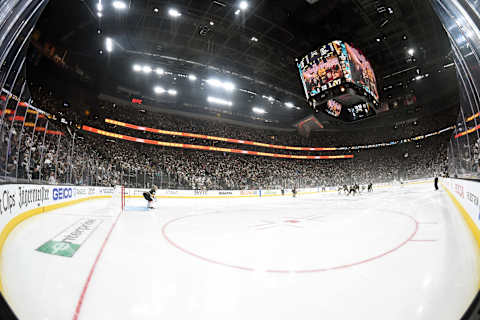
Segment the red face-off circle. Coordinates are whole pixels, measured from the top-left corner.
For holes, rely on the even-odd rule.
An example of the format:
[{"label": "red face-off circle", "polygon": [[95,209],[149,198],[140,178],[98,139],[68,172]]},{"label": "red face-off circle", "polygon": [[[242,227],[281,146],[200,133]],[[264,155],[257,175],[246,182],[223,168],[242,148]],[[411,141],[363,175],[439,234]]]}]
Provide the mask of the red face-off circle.
[{"label": "red face-off circle", "polygon": [[260,271],[272,273],[313,273],[344,269],[371,262],[386,256],[400,249],[414,237],[418,229],[418,222],[408,214],[393,212],[371,213],[347,216],[343,219],[339,219],[334,216],[318,216],[318,218],[287,217],[281,218],[274,215],[264,215],[239,213],[235,214],[206,214],[185,216],[170,220],[162,227],[162,234],[168,243],[185,254],[208,263],[244,271]]}]

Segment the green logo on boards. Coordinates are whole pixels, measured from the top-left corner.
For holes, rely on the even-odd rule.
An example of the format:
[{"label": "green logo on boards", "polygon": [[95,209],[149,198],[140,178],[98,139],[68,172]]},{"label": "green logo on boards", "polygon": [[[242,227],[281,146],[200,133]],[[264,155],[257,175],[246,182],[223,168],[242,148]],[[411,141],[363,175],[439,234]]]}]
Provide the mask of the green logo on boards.
[{"label": "green logo on boards", "polygon": [[36,250],[44,253],[61,256],[66,257],[72,257],[75,253],[80,247],[80,245],[67,242],[49,240],[51,241],[49,241],[45,243],[37,249]]},{"label": "green logo on boards", "polygon": [[84,218],[79,220],[62,231],[53,238],[36,249],[37,251],[49,254],[66,257],[72,257],[76,252],[103,221],[99,219],[89,218]]}]

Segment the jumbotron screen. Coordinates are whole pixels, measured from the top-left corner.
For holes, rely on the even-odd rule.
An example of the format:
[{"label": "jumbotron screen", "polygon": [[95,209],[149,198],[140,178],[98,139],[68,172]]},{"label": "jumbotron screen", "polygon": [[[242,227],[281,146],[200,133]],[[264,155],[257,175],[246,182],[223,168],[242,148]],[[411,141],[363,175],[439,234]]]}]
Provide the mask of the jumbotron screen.
[{"label": "jumbotron screen", "polygon": [[375,75],[370,63],[361,52],[350,45],[340,41],[333,41],[308,54],[301,59],[297,63],[307,99],[314,97],[323,92],[347,82],[354,84],[362,89],[378,102],[379,97],[377,89]]},{"label": "jumbotron screen", "polygon": [[307,54],[301,60],[297,59],[297,65],[308,102],[315,112],[322,111],[332,117],[348,122],[361,120],[375,115],[379,99],[375,75],[371,64],[359,50],[348,44],[341,41],[333,41]]}]

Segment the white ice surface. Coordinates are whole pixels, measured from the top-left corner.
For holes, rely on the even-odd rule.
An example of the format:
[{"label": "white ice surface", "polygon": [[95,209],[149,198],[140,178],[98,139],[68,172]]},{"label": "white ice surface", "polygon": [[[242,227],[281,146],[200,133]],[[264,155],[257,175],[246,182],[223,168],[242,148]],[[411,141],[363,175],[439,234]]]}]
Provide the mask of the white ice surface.
[{"label": "white ice surface", "polygon": [[[169,319],[221,320],[266,319],[284,320],[291,319],[351,319],[388,320],[423,319],[448,320],[459,319],[475,295],[478,283],[478,256],[474,241],[459,213],[443,191],[434,192],[431,183],[375,190],[372,194],[350,197],[331,193],[285,197],[230,199],[159,199],[155,210],[145,211],[146,203],[141,199],[127,199],[127,211],[122,214],[107,243],[86,292],[79,319]],[[4,288],[10,303],[20,319],[35,320],[72,319],[84,285],[94,261],[115,218],[106,200],[96,200],[40,215],[25,221],[12,232],[4,248],[1,269]],[[34,251],[41,245],[82,217],[99,217],[103,222],[71,259]]]}]

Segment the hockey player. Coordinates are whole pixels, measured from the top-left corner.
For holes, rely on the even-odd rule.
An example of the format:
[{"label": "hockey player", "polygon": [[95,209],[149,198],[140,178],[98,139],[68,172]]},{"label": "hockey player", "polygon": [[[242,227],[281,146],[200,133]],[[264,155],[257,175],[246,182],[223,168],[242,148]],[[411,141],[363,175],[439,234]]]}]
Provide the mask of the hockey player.
[{"label": "hockey player", "polygon": [[355,195],[357,191],[356,186],[354,185],[352,185],[349,190],[348,195],[352,194]]},{"label": "hockey player", "polygon": [[292,189],[292,194],[294,199],[295,198],[297,194],[297,191],[295,187]]},{"label": "hockey player", "polygon": [[373,192],[373,185],[374,184],[370,183],[368,185],[368,192]]},{"label": "hockey player", "polygon": [[147,192],[144,192],[143,195],[144,197],[147,201],[147,208],[150,209],[154,209],[153,205],[153,201],[155,198],[155,194],[158,189],[157,186],[153,185],[151,189]]},{"label": "hockey player", "polygon": [[438,177],[435,177],[434,182],[435,191],[439,190],[438,183],[439,180]]}]

